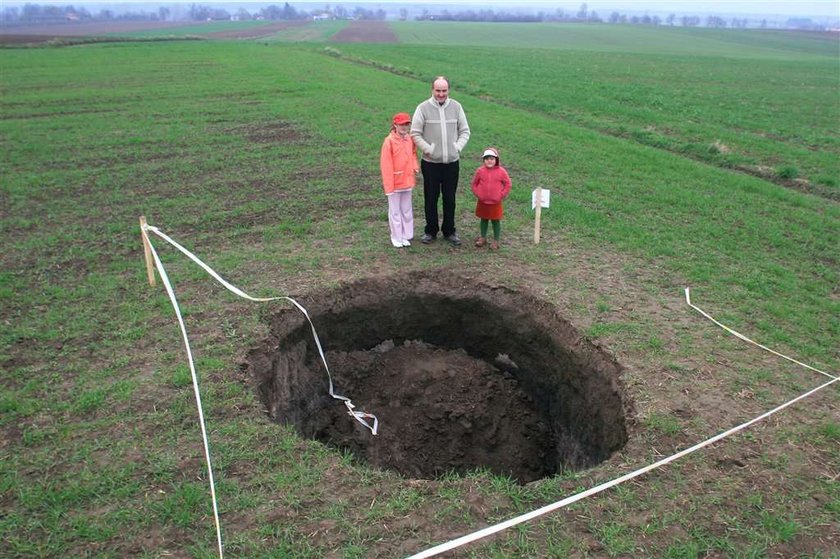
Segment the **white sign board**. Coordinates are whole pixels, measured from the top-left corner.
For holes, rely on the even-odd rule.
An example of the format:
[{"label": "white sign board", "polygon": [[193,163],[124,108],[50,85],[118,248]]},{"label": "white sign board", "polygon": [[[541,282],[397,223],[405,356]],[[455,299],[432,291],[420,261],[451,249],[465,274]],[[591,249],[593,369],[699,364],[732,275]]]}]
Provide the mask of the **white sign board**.
[{"label": "white sign board", "polygon": [[535,189],[532,193],[532,209],[535,209],[537,204],[537,191],[540,190],[541,194],[540,206],[544,208],[548,208],[550,201],[550,191],[546,189]]}]

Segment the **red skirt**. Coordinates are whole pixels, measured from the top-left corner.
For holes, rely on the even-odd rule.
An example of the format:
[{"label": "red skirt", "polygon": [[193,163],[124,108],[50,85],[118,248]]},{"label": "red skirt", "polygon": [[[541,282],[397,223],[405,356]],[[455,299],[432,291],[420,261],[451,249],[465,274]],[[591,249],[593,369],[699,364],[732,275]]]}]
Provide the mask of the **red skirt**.
[{"label": "red skirt", "polygon": [[501,220],[503,216],[503,206],[501,202],[494,204],[486,204],[478,201],[476,205],[475,215],[481,219],[496,220]]}]

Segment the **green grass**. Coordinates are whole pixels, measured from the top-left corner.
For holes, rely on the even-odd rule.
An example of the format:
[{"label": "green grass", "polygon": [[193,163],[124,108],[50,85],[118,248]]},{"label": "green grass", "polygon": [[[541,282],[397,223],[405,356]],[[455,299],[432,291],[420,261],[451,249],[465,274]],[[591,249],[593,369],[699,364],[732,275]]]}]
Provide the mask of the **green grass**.
[{"label": "green grass", "polygon": [[760,30],[720,30],[673,27],[653,27],[622,25],[586,25],[547,23],[540,24],[436,22],[395,22],[390,24],[402,43],[417,45],[456,45],[494,47],[503,44],[506,48],[540,48],[561,50],[643,54],[697,55],[730,58],[808,58],[815,55],[830,59],[836,56],[837,39],[829,34],[796,33]]},{"label": "green grass", "polygon": [[[179,296],[193,343],[216,468],[225,541],[231,554],[244,557],[397,556],[438,542],[426,519],[460,534],[551,502],[625,472],[705,429],[715,433],[823,379],[742,361],[754,354],[680,305],[681,287],[690,283],[694,300],[733,328],[830,371],[837,371],[840,305],[837,300],[840,212],[836,202],[728,170],[637,133],[674,128],[675,142],[704,144],[749,130],[751,159],[795,167],[799,175],[837,176],[836,89],[836,60],[813,37],[669,31],[639,50],[597,51],[601,27],[499,27],[518,48],[491,48],[477,35],[466,36],[478,46],[337,45],[340,52],[405,69],[404,75],[349,61],[308,45],[198,42],[120,43],[57,49],[4,49],[0,131],[2,266],[0,426],[7,437],[0,451],[1,528],[13,557],[214,556],[214,537],[191,383],[177,326],[163,291],[146,286],[137,217],[145,216],[254,296],[308,293],[372,273],[406,273],[445,265],[546,294],[586,333],[630,363],[627,381],[642,413],[628,452],[588,472],[569,472],[523,487],[485,471],[418,483],[376,470],[268,421],[237,363],[265,332],[264,322],[280,305],[256,305],[235,300],[174,251],[155,241]],[[708,552],[740,557],[793,553],[819,557],[825,528],[840,519],[838,485],[820,465],[837,463],[836,390],[814,406],[696,458],[507,533],[469,552],[477,557],[614,556],[701,557]],[[462,171],[467,178],[485,144],[499,145],[515,183],[504,223],[505,246],[494,262],[467,250],[389,251],[376,157],[392,113],[409,110],[429,94],[428,77],[449,72],[474,128]],[[532,245],[531,188],[552,188],[552,207],[543,212],[543,244]],[[656,400],[670,384],[680,398],[720,412],[695,423],[672,414],[678,402]],[[458,220],[464,234],[472,227],[471,199],[462,177]],[[407,24],[399,33],[425,32],[445,43],[450,27]],[[746,387],[766,400],[733,403],[722,398]],[[574,52],[547,43],[565,32],[578,35]],[[648,306],[627,307],[626,289],[647,296]],[[755,472],[723,470],[729,456],[748,463]],[[616,39],[640,37],[622,28]],[[748,59],[732,55],[740,42]],[[320,41],[334,28],[318,27]]]},{"label": "green grass", "polygon": [[[727,168],[735,168],[785,179],[805,177],[820,191],[838,200],[837,181],[840,177],[840,137],[835,123],[840,122],[840,106],[837,102],[836,36],[793,34],[778,32],[700,32],[696,30],[663,28],[647,29],[630,26],[579,27],[554,25],[456,24],[435,26],[435,41],[415,45],[411,37],[423,37],[421,22],[392,24],[407,44],[389,46],[356,44],[338,46],[341,53],[426,80],[440,73],[452,75],[454,92],[479,96],[681,154]],[[525,43],[505,42],[508,47],[501,50],[491,47],[510,33]],[[503,81],[486,68],[488,59],[506,72]],[[461,39],[470,45],[453,48]],[[744,42],[758,46],[752,51]],[[506,145],[506,137],[495,140]]]}]

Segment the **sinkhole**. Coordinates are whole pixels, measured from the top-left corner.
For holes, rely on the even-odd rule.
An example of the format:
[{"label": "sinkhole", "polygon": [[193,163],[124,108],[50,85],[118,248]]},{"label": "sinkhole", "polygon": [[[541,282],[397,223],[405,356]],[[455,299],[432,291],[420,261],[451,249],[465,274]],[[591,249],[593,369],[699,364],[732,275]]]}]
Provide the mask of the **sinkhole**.
[{"label": "sinkhole", "polygon": [[530,295],[443,270],[370,278],[298,299],[307,309],[320,337],[336,393],[350,398],[357,409],[377,415],[380,433],[376,436],[348,415],[344,403],[329,396],[328,378],[307,320],[295,307],[270,316],[270,336],[248,352],[244,366],[256,383],[259,396],[273,420],[294,426],[301,435],[350,452],[363,462],[413,478],[433,479],[449,472],[463,473],[480,468],[526,483],[564,470],[585,468],[600,463],[625,445],[632,406],[621,381],[623,368],[608,352],[590,342],[550,304]]}]

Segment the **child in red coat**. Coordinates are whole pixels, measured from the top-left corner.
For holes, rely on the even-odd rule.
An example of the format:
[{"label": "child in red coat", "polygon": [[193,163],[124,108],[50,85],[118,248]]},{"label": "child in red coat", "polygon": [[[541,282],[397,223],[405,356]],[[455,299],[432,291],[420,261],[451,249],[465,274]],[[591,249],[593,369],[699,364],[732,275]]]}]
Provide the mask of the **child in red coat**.
[{"label": "child in red coat", "polygon": [[501,229],[501,220],[503,216],[503,208],[502,201],[510,194],[511,180],[505,168],[501,166],[498,151],[494,148],[487,148],[482,155],[483,163],[476,171],[472,181],[472,191],[478,200],[476,206],[475,215],[480,218],[480,235],[475,241],[475,247],[484,247],[487,243],[488,223],[492,223],[494,239],[490,242],[490,249],[498,249]]}]

